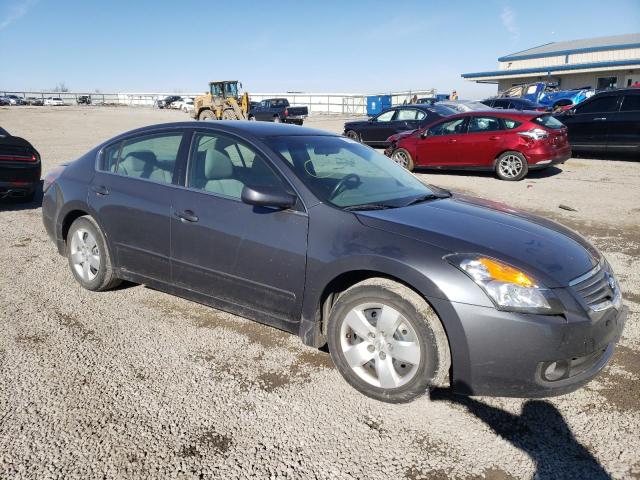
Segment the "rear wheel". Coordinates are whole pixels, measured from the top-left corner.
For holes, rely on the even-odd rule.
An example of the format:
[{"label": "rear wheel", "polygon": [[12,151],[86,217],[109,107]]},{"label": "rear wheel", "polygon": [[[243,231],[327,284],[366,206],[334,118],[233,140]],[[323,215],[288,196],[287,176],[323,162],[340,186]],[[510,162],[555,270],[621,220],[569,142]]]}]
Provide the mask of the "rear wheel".
[{"label": "rear wheel", "polygon": [[356,132],[352,130],[349,130],[345,133],[346,137],[347,137],[355,141],[360,142],[361,142],[361,138],[359,134]]},{"label": "rear wheel", "polygon": [[407,402],[423,394],[431,387],[441,385],[447,380],[450,364],[450,355],[445,331],[436,314],[422,297],[407,287],[387,279],[373,278],[356,284],[342,294],[332,308],[328,325],[328,339],[331,356],[337,368],[347,382],[363,394],[382,401],[393,403]]},{"label": "rear wheel", "polygon": [[66,241],[67,245],[67,257],[72,273],[80,285],[89,290],[96,291],[103,291],[117,286],[121,281],[115,275],[112,265],[112,259],[103,234],[94,219],[88,216],[84,216],[75,220],[69,230]]},{"label": "rear wheel", "polygon": [[204,110],[198,115],[199,120],[215,120],[216,118],[214,114],[211,110]]},{"label": "rear wheel", "polygon": [[513,151],[509,151],[500,155],[496,161],[495,168],[495,172],[499,179],[509,181],[518,181],[524,178],[528,172],[528,164],[526,158],[521,153]]},{"label": "rear wheel", "polygon": [[398,148],[392,153],[391,158],[394,162],[400,165],[409,171],[413,171],[414,167],[414,163],[410,154],[407,150],[402,148]]}]

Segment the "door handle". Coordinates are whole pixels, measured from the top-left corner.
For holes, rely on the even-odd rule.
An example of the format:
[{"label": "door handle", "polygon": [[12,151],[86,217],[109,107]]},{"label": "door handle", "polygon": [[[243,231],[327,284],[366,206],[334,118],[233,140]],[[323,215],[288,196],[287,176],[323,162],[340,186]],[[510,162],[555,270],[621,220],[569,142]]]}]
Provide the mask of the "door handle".
[{"label": "door handle", "polygon": [[451,143],[456,143],[457,141],[457,139],[449,139],[448,142]]},{"label": "door handle", "polygon": [[592,120],[597,121],[603,121],[608,119],[605,117],[597,117]]},{"label": "door handle", "polygon": [[109,194],[109,190],[105,186],[101,185],[92,185],[91,188],[97,195],[104,196]]},{"label": "door handle", "polygon": [[181,212],[175,212],[176,217],[180,218],[180,219],[183,223],[188,222],[193,223],[198,222],[199,219],[197,215],[191,210],[185,210]]},{"label": "door handle", "polygon": [[502,137],[498,136],[493,136],[489,137],[489,140],[498,140]]}]

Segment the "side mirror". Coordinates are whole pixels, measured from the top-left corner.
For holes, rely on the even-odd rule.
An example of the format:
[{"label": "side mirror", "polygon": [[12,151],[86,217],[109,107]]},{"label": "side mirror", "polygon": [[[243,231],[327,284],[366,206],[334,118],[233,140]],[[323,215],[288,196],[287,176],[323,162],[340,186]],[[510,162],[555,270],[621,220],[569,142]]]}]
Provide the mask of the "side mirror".
[{"label": "side mirror", "polygon": [[244,203],[251,205],[284,209],[290,208],[294,206],[296,202],[296,196],[287,192],[283,189],[279,187],[265,186],[244,186],[241,194],[241,198]]},{"label": "side mirror", "polygon": [[420,138],[424,139],[425,138],[429,136],[429,131],[427,128],[420,133]]},{"label": "side mirror", "polygon": [[564,113],[568,116],[574,116],[576,112],[574,108],[568,110]]}]

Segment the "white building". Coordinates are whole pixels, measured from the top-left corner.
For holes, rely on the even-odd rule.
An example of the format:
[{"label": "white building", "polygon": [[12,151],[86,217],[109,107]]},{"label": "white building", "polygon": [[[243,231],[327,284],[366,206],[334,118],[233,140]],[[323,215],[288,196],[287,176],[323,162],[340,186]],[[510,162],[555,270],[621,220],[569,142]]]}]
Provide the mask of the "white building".
[{"label": "white building", "polygon": [[498,70],[462,74],[463,78],[480,83],[496,83],[500,92],[515,85],[541,81],[558,82],[562,89],[588,87],[600,89],[629,86],[640,81],[640,33],[551,43],[535,47],[498,58]]}]

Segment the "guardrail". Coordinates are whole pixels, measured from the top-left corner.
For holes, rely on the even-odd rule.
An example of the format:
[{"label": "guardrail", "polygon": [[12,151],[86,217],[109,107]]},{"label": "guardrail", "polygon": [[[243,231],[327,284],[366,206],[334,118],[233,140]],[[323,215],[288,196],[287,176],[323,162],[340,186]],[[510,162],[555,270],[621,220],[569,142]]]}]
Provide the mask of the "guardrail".
[{"label": "guardrail", "polygon": [[[285,92],[287,93],[250,93],[250,101],[259,101],[269,98],[287,98],[292,105],[299,106],[306,106],[310,113],[345,114],[352,115],[366,115],[367,95],[359,94]],[[184,92],[180,93],[105,93],[71,92],[25,91],[0,91],[1,95],[15,95],[25,98],[36,98],[44,100],[49,97],[61,98],[65,104],[77,104],[79,97],[89,95],[93,105],[144,107],[153,107],[158,99],[162,99],[170,95],[179,95],[185,97],[194,97],[203,93]],[[430,97],[436,95],[436,89],[421,89],[371,95],[391,95],[393,105],[409,103],[413,97]]]}]

